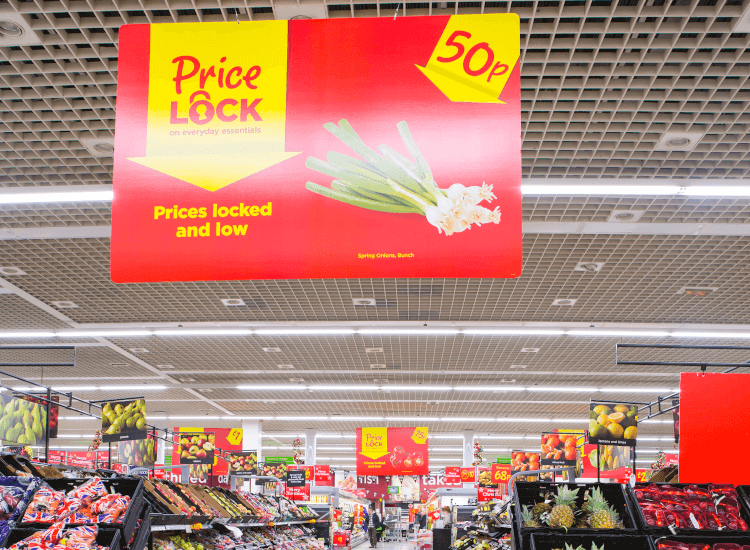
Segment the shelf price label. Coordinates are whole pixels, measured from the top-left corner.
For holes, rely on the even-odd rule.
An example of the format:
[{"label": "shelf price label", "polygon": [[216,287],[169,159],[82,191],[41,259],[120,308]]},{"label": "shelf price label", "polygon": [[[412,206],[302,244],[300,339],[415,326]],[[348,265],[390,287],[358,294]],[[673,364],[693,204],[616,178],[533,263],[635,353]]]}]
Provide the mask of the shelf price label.
[{"label": "shelf price label", "polygon": [[503,14],[467,15],[451,16],[426,66],[417,66],[452,102],[496,103],[506,103],[499,98],[520,56],[520,21],[517,14]]}]

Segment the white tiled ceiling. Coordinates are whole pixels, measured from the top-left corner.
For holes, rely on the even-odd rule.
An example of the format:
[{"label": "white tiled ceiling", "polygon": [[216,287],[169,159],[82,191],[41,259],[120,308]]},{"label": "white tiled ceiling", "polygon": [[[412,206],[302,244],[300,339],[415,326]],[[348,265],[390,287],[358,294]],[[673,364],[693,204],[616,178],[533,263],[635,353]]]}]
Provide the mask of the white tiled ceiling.
[{"label": "white tiled ceiling", "polygon": [[[19,266],[27,275],[6,277],[10,294],[0,294],[0,330],[64,328],[127,323],[136,326],[239,323],[368,324],[526,323],[635,324],[735,327],[750,319],[750,236],[674,235],[658,231],[653,234],[526,234],[523,276],[512,280],[434,279],[244,281],[115,285],[109,279],[109,240],[104,238],[0,240],[0,266]],[[127,338],[56,340],[89,344],[76,350],[76,367],[11,367],[6,372],[51,385],[164,384],[166,390],[148,392],[149,410],[164,416],[199,416],[207,419],[165,419],[167,425],[239,426],[238,422],[211,416],[263,416],[265,431],[291,434],[316,425],[323,431],[350,433],[363,421],[311,419],[320,416],[365,416],[581,418],[580,423],[425,421],[433,432],[458,434],[462,429],[517,438],[482,441],[488,447],[534,448],[536,434],[548,427],[584,427],[589,394],[553,392],[469,392],[243,391],[237,384],[288,383],[293,376],[315,384],[446,385],[571,386],[609,388],[677,387],[679,367],[617,367],[614,356],[615,338],[560,337],[380,336],[338,336]],[[324,2],[327,17],[400,16],[511,11],[520,14],[522,27],[523,171],[525,177],[747,178],[750,167],[749,102],[750,37],[735,26],[746,8],[739,0],[550,1],[358,3]],[[92,155],[80,140],[113,138],[118,28],[127,23],[271,19],[280,4],[271,0],[205,0],[201,2],[98,0],[0,0],[0,9],[19,13],[43,41],[39,46],[0,47],[0,187],[111,184],[112,158]],[[749,198],[525,196],[523,205],[525,222],[606,222],[615,210],[644,210],[640,223],[746,225],[750,220]],[[0,229],[108,226],[112,223],[109,203],[0,205]],[[627,358],[743,362],[750,359],[746,351],[700,353],[628,350]],[[692,152],[658,151],[656,145],[666,132],[703,135]],[[0,349],[0,362],[22,360],[56,361],[64,351],[14,352]],[[95,421],[61,420],[62,433],[93,434]],[[671,428],[666,422],[643,425],[644,436],[668,438]],[[717,289],[705,298],[677,293],[684,286],[707,286]],[[654,395],[616,391],[606,396],[646,402]],[[596,274],[574,270],[578,262],[604,262]],[[134,394],[88,391],[75,394],[87,399]],[[375,298],[375,307],[355,307],[353,298]],[[221,299],[242,298],[246,306],[225,307]],[[347,460],[352,453],[327,451],[318,454]],[[577,300],[573,306],[552,306],[557,298]],[[73,301],[76,309],[54,308],[58,301]],[[440,445],[458,446],[459,438],[438,440]],[[263,347],[281,347],[281,353],[265,353]],[[383,352],[365,353],[365,347],[383,347]],[[385,364],[386,370],[371,370],[372,363]],[[644,447],[671,446],[655,440]]]}]

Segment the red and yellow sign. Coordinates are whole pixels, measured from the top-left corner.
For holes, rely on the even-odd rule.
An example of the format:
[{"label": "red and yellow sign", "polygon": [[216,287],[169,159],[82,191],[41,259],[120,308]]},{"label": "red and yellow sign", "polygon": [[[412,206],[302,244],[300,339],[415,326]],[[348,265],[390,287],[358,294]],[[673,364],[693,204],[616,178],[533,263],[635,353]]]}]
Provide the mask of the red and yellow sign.
[{"label": "red and yellow sign", "polygon": [[515,13],[402,18],[125,25],[120,29],[114,179],[111,275],[114,282],[302,278],[441,277],[518,277],[521,273],[521,210],[520,21]]},{"label": "red and yellow sign", "polygon": [[410,428],[357,428],[357,476],[370,475],[425,475],[429,473],[428,434],[428,427],[412,427]]},{"label": "red and yellow sign", "polygon": [[[174,428],[174,432],[179,433],[207,433],[213,436],[213,446],[222,451],[237,451],[242,450],[242,429],[213,428],[195,428],[183,427],[181,428]],[[228,461],[215,454],[213,462],[213,476],[227,475],[228,471]],[[173,445],[173,464],[180,464],[179,460],[182,453],[181,445],[178,442]]]},{"label": "red and yellow sign", "polygon": [[506,484],[509,482],[511,475],[511,464],[499,464],[493,463],[491,466],[491,477],[492,483],[496,485],[501,484]]},{"label": "red and yellow sign", "polygon": [[460,478],[462,483],[476,483],[476,467],[460,467]]}]

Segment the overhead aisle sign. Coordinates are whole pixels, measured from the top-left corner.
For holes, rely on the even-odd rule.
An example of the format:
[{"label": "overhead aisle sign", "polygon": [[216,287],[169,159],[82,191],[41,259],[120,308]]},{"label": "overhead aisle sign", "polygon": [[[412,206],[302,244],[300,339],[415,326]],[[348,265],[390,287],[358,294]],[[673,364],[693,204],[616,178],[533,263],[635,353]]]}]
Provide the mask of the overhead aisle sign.
[{"label": "overhead aisle sign", "polygon": [[120,29],[114,182],[111,276],[115,282],[344,277],[516,277],[521,274],[520,27],[515,13],[405,18],[128,25]]}]

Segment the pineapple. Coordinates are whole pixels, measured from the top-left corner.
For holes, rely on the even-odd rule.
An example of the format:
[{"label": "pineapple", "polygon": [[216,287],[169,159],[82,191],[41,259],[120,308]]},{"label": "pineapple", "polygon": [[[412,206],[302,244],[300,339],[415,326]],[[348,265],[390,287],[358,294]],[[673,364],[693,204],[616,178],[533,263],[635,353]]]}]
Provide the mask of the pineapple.
[{"label": "pineapple", "polygon": [[594,487],[586,505],[586,511],[589,513],[588,522],[591,527],[595,529],[608,529],[621,528],[622,526],[618,513],[606,502],[600,489]]},{"label": "pineapple", "polygon": [[541,502],[539,503],[535,503],[532,509],[532,514],[533,512],[534,517],[539,518],[542,514],[547,513],[551,511],[552,507],[549,503],[545,502]]},{"label": "pineapple", "polygon": [[536,517],[535,518],[531,510],[529,510],[529,506],[523,506],[522,511],[522,515],[523,527],[530,527],[534,528],[536,527],[540,527],[540,523]]},{"label": "pineapple", "polygon": [[571,490],[565,484],[558,487],[557,495],[555,499],[555,505],[549,514],[548,523],[550,527],[562,527],[566,529],[571,527],[574,523],[574,515],[573,508],[578,495],[579,489]]}]

